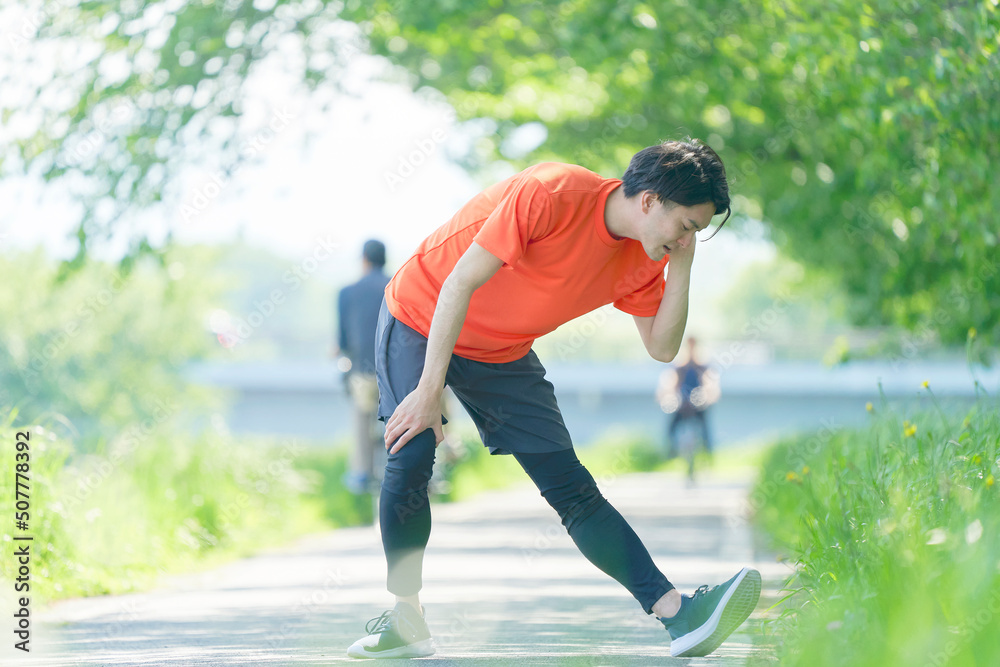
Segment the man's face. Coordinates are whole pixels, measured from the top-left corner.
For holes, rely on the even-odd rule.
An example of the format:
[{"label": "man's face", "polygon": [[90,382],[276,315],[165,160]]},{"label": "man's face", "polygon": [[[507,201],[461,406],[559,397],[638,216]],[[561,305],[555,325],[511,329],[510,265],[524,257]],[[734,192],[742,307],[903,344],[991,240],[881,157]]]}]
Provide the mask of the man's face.
[{"label": "man's face", "polygon": [[641,225],[641,241],[647,255],[654,261],[661,261],[667,254],[688,248],[695,240],[695,234],[709,225],[715,212],[715,206],[711,201],[689,207],[670,203],[665,205],[648,191],[641,194],[644,199],[642,203],[643,219]]}]

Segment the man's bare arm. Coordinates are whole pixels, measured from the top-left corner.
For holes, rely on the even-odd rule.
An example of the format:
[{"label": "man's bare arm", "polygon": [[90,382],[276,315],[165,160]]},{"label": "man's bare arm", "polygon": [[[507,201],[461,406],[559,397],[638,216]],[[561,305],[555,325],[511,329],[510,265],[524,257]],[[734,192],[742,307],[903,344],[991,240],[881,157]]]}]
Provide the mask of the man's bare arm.
[{"label": "man's bare arm", "polygon": [[643,342],[650,356],[662,362],[669,363],[676,357],[682,341],[688,313],[691,268],[694,252],[694,242],[687,248],[679,248],[672,254],[668,265],[664,293],[655,316],[649,317],[633,316]]},{"label": "man's bare arm", "polygon": [[411,439],[428,428],[434,428],[437,443],[443,440],[440,406],[448,365],[466,317],[472,294],[499,270],[504,262],[474,242],[460,259],[442,286],[429,331],[424,367],[417,388],[401,402],[386,423],[385,442],[391,453],[397,452]]}]

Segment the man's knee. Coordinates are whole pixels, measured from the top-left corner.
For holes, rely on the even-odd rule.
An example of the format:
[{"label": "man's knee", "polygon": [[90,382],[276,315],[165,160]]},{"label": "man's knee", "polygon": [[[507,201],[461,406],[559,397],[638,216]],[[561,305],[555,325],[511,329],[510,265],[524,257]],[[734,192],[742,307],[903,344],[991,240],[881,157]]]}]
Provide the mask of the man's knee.
[{"label": "man's knee", "polygon": [[397,495],[403,495],[425,489],[431,477],[435,456],[435,436],[432,429],[427,429],[406,443],[397,453],[388,455],[382,485],[384,489]]}]

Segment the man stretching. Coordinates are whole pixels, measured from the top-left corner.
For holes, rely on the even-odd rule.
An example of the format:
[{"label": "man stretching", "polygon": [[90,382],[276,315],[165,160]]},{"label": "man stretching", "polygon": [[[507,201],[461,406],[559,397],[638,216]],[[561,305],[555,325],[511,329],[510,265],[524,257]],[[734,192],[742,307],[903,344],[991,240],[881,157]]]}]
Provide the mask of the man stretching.
[{"label": "man stretching", "polygon": [[746,567],[723,584],[683,596],[657,568],[635,532],[600,493],[593,478],[577,457],[543,366],[531,347],[534,340],[568,321],[609,303],[633,316],[646,350],[656,360],[669,363],[678,352],[687,319],[689,282],[697,232],[708,227],[714,215],[731,212],[725,168],[715,151],[695,140],[665,142],[636,153],[622,179],[606,179],[580,166],[543,162],[490,187],[466,203],[450,221],[426,238],[387,285],[376,337],[376,371],[380,397],[378,416],[386,423],[385,442],[389,451],[380,498],[380,526],[388,567],[387,590],[396,597],[396,606],[367,624],[368,634],[349,647],[348,655],[359,658],[420,657],[435,652],[418,597],[422,584],[422,560],[432,524],[427,492],[437,444],[443,440],[440,395],[447,384],[473,420],[491,454],[512,454],[554,509],[584,557],[623,585],[670,632],[672,656],[706,656],[752,613],[760,594],[760,573]]}]

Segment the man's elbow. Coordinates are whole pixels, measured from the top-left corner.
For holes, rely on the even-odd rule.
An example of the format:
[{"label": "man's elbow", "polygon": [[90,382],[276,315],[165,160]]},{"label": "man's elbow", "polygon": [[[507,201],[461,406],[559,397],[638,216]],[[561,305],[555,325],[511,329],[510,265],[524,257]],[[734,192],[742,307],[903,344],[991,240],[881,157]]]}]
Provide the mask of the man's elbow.
[{"label": "man's elbow", "polygon": [[439,297],[458,298],[471,298],[471,296],[478,287],[467,275],[457,273],[453,271],[445,280],[442,284],[440,291]]},{"label": "man's elbow", "polygon": [[651,357],[656,360],[663,363],[671,363],[676,358],[677,350],[669,351],[671,350],[648,350]]}]

